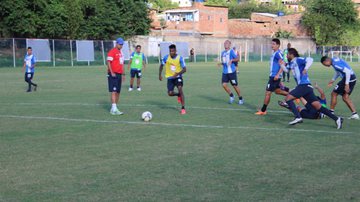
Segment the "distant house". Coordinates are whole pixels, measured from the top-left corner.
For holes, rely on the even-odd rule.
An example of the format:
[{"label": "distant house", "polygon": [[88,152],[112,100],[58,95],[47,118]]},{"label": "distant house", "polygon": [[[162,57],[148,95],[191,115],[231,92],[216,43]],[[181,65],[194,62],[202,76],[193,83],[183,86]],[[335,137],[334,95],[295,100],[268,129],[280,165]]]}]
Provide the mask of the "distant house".
[{"label": "distant house", "polygon": [[162,15],[157,15],[156,20],[154,15],[152,15],[153,22],[151,27],[155,30],[159,30],[159,22],[161,18],[165,21],[166,25],[162,33],[164,35],[210,35],[215,36],[224,37],[228,36],[228,8],[219,6],[206,6],[202,3],[194,2],[191,7],[185,7],[164,11]]}]

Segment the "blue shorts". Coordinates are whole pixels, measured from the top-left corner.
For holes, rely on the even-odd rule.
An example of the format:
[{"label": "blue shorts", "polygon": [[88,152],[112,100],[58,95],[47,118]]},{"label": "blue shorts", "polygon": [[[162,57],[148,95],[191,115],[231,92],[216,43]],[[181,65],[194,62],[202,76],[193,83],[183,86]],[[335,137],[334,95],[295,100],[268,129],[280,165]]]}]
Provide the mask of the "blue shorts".
[{"label": "blue shorts", "polygon": [[226,83],[230,82],[232,84],[230,85],[236,86],[238,85],[237,76],[236,72],[232,72],[234,73],[224,74],[223,72],[222,77],[222,83]]},{"label": "blue shorts", "polygon": [[305,109],[302,109],[300,112],[301,117],[307,119],[318,119],[320,117],[320,113],[308,102],[305,106]]},{"label": "blue shorts", "polygon": [[275,77],[269,77],[269,79],[268,83],[266,87],[266,91],[270,91],[273,92],[277,89],[280,89],[281,88],[280,83],[281,83],[281,79],[279,77],[279,79],[275,81],[274,78]]},{"label": "blue shorts", "polygon": [[313,88],[311,85],[312,84],[300,84],[302,85],[298,85],[294,90],[292,90],[289,94],[297,98],[301,98],[302,97],[310,104],[316,101],[319,101],[317,97],[314,93]]},{"label": "blue shorts", "polygon": [[122,74],[115,74],[115,77],[112,77],[112,76],[109,72],[107,76],[108,78],[108,86],[109,92],[115,92],[120,93],[121,89],[122,81]]},{"label": "blue shorts", "polygon": [[31,81],[33,79],[34,73],[33,72],[29,73],[26,72],[25,74],[25,78],[24,76],[26,82]]},{"label": "blue shorts", "polygon": [[183,85],[183,81],[182,77],[177,77],[179,78],[171,78],[167,79],[167,86],[168,92],[170,92],[174,91],[175,86],[178,87],[180,86],[181,88]]},{"label": "blue shorts", "polygon": [[[338,83],[335,87],[333,91],[334,92],[340,95],[344,95],[345,93],[345,80],[347,79],[343,78],[342,80],[338,82]],[[353,74],[350,78],[349,86],[350,92],[348,93],[350,96],[356,84],[356,76],[354,75]]]},{"label": "blue shorts", "polygon": [[131,69],[130,73],[131,77],[131,78],[135,78],[136,75],[136,78],[141,78],[142,77],[142,73],[141,70],[135,69]]}]

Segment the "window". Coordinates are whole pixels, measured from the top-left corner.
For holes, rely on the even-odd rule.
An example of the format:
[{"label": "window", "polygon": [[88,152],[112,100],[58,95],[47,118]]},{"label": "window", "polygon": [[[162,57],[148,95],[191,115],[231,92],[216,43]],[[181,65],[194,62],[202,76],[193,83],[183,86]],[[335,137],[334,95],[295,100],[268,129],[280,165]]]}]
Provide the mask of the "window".
[{"label": "window", "polygon": [[223,21],[223,19],[221,17],[220,20],[221,24]]},{"label": "window", "polygon": [[288,20],[288,24],[290,24],[290,20]]},{"label": "window", "polygon": [[278,24],[278,22],[275,22],[275,24]]},{"label": "window", "polygon": [[208,20],[211,20],[211,16],[208,16]]}]

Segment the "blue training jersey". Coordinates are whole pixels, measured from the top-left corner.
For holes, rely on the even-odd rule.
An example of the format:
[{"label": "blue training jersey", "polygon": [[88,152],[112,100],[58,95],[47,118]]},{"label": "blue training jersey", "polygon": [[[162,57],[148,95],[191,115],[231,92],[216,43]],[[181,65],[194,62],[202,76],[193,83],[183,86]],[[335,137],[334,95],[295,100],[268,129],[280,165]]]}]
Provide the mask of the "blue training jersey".
[{"label": "blue training jersey", "polygon": [[221,54],[221,60],[223,67],[223,74],[228,74],[233,73],[236,71],[236,67],[235,63],[237,62],[232,62],[230,66],[229,61],[237,58],[237,55],[233,49],[229,49],[231,50],[224,50]]},{"label": "blue training jersey", "polygon": [[343,60],[339,58],[335,57],[333,58],[332,59],[332,66],[336,73],[335,74],[333,80],[336,80],[338,77],[345,78],[346,74],[346,70],[347,71],[351,74],[349,75],[355,75],[355,74],[351,67]]},{"label": "blue training jersey", "polygon": [[26,66],[26,73],[34,73],[35,69],[34,66],[36,62],[36,59],[34,55],[33,54],[31,55],[26,54],[24,58],[24,62]]},{"label": "blue training jersey", "polygon": [[[303,74],[303,72],[307,64],[308,61],[309,63],[309,58],[297,57],[296,58],[292,58],[294,59],[290,62],[290,68],[292,71],[294,75],[295,80],[297,84],[297,85],[310,84],[311,84],[308,74],[309,73]],[[312,58],[310,58],[311,60],[312,63]]]},{"label": "blue training jersey", "polygon": [[279,50],[275,51],[272,55],[272,56],[270,60],[270,77],[275,77],[279,71],[281,67],[280,66],[279,61],[282,60],[283,60],[283,55],[281,51],[282,50]]}]

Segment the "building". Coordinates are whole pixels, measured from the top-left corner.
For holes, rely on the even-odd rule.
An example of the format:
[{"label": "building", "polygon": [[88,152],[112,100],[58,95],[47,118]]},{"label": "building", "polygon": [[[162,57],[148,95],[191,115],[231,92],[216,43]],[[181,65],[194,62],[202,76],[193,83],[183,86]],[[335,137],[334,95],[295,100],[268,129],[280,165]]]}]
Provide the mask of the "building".
[{"label": "building", "polygon": [[265,13],[252,13],[251,18],[249,19],[229,19],[229,37],[248,37],[246,36],[254,37],[273,37],[277,32],[282,31],[291,32],[292,37],[303,37],[307,36],[306,29],[302,27],[301,22],[302,15],[300,13],[289,15],[282,16],[278,16],[273,14]]},{"label": "building", "polygon": [[360,0],[353,0],[353,1],[356,5],[356,10],[357,8],[359,19],[360,17]]},{"label": "building", "polygon": [[[155,19],[153,13],[151,16],[153,22],[151,26],[153,30],[160,30],[162,35],[177,35],[181,36],[192,35],[210,35],[218,37],[228,37],[228,8],[219,6],[205,6],[203,3],[193,2],[192,7],[184,7],[165,11]],[[153,31],[153,35],[157,32]]]},{"label": "building", "polygon": [[253,13],[250,19],[228,19],[228,7],[211,6],[207,6],[202,3],[197,2],[193,2],[192,7],[183,7],[165,11],[161,14],[152,13],[152,35],[173,36],[199,36],[203,35],[218,37],[272,37],[278,32],[291,32],[292,37],[300,37],[307,36],[307,32],[301,25],[301,13],[297,13],[283,16],[266,13]]}]

